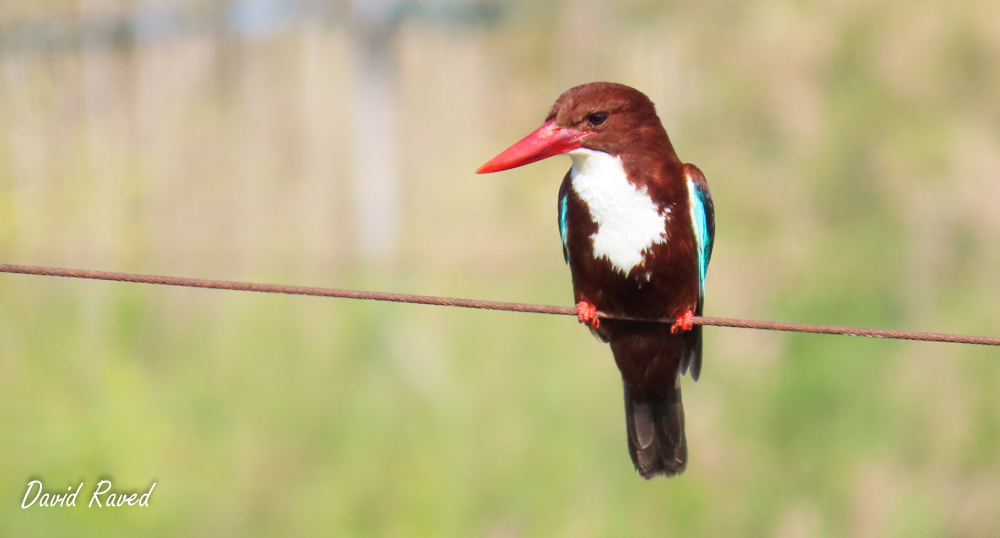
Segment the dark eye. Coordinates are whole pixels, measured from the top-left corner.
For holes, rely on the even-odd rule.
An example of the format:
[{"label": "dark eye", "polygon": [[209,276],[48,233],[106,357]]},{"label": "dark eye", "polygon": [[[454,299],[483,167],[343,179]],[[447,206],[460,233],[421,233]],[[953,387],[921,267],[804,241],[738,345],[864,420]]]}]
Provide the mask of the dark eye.
[{"label": "dark eye", "polygon": [[602,125],[607,120],[608,116],[608,112],[598,112],[590,114],[587,118],[588,122],[593,125],[596,126]]}]

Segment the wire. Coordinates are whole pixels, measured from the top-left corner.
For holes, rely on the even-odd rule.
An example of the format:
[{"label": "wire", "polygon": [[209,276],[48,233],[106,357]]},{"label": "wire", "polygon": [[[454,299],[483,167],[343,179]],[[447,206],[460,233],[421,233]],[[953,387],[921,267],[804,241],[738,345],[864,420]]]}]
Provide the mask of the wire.
[{"label": "wire", "polygon": [[[0,264],[0,273],[10,273],[188,287],[354,299],[469,308],[491,310],[577,316],[577,307],[557,306],[467,299],[366,291],[253,283],[74,269],[6,264]],[[1000,338],[940,333],[934,333],[778,322],[695,316],[692,321],[696,325],[853,336],[995,346],[1000,346]],[[643,319],[610,315],[597,311],[597,316],[604,319],[655,322],[674,324],[675,319]]]}]

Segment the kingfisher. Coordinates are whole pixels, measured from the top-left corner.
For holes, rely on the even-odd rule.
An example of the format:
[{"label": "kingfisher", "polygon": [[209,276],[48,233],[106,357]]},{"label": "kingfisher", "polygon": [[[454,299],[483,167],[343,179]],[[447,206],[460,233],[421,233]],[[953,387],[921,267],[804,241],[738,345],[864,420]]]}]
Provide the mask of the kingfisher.
[{"label": "kingfisher", "polygon": [[601,340],[609,344],[623,379],[628,450],[636,471],[646,479],[659,475],[672,476],[683,473],[687,462],[687,446],[679,377],[687,372],[697,382],[702,367],[702,328],[693,324],[693,317],[702,315],[706,273],[714,242],[714,206],[704,174],[696,166],[680,162],[650,99],[637,89],[617,83],[595,82],[570,88],[555,101],[542,126],[479,168],[476,173],[490,173],[518,167],[556,155],[568,155],[573,162],[561,185],[558,197],[558,224],[564,258],[570,269],[578,317]]}]

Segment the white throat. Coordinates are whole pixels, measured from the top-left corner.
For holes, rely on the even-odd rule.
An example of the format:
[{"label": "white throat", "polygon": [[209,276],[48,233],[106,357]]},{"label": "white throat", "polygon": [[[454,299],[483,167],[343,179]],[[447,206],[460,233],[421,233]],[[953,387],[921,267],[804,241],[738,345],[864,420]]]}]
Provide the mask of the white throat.
[{"label": "white throat", "polygon": [[646,187],[638,188],[628,181],[620,158],[603,152],[586,149],[579,149],[567,153],[572,158],[571,187],[586,202],[593,220],[599,228],[591,237],[594,257],[607,259],[615,269],[627,275],[634,268],[642,264],[646,253],[652,245],[663,243],[667,240],[666,226],[671,208],[665,208],[662,213],[646,192]]}]

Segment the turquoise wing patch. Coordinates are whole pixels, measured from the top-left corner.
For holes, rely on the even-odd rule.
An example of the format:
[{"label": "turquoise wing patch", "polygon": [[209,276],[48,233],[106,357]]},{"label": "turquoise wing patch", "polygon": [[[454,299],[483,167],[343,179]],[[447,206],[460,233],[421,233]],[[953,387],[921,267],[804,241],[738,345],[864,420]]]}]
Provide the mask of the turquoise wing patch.
[{"label": "turquoise wing patch", "polygon": [[703,296],[705,279],[712,252],[714,237],[714,206],[707,183],[702,173],[695,167],[691,165],[685,165],[685,173],[687,178],[692,225],[696,242],[699,268],[699,278],[700,290]]},{"label": "turquoise wing patch", "polygon": [[559,202],[559,209],[558,213],[559,219],[559,229],[563,250],[564,260],[568,265],[569,259],[567,236],[568,227],[567,218],[568,194],[561,194]]}]

